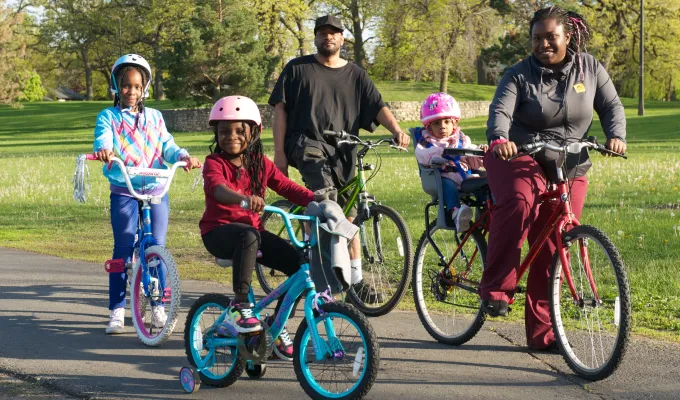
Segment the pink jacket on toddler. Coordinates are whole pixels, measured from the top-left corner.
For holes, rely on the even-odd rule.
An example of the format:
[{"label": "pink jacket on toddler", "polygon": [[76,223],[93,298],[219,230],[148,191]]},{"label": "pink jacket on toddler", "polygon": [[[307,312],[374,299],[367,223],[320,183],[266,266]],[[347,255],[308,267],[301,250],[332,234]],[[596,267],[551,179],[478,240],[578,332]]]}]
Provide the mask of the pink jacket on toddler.
[{"label": "pink jacket on toddler", "polygon": [[[455,148],[478,149],[479,146],[472,144],[469,137],[467,136],[457,127],[453,133],[448,137],[440,139],[435,138],[431,133],[424,128],[422,130],[422,140],[416,144],[415,155],[418,163],[429,167],[433,157],[443,157],[450,160],[450,165],[455,167],[453,160],[449,157],[444,157],[443,152],[445,148]],[[472,157],[464,156],[460,158],[459,163],[464,171],[480,169],[483,165],[481,157]],[[456,172],[442,172],[441,176],[455,182],[459,187],[464,179],[460,173]],[[467,175],[471,177],[477,175]]]}]

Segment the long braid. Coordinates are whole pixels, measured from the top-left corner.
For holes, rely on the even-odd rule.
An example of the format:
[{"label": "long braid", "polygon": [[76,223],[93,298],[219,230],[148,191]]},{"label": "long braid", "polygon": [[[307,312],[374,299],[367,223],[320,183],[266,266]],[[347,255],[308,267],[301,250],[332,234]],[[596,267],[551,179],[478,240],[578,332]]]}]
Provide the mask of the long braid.
[{"label": "long braid", "polygon": [[253,195],[264,197],[265,192],[264,181],[263,147],[260,138],[260,129],[257,125],[252,125],[251,132],[251,138],[246,149],[243,153],[243,165],[249,177],[250,177],[253,190]]},{"label": "long braid", "polygon": [[556,6],[552,6],[536,11],[530,23],[530,35],[533,30],[535,23],[549,19],[554,19],[564,27],[565,33],[571,34],[571,39],[567,47],[575,52],[577,67],[579,74],[579,80],[583,82],[585,75],[583,69],[582,61],[580,53],[587,51],[586,46],[590,38],[590,29],[584,17],[575,12],[565,10]]}]

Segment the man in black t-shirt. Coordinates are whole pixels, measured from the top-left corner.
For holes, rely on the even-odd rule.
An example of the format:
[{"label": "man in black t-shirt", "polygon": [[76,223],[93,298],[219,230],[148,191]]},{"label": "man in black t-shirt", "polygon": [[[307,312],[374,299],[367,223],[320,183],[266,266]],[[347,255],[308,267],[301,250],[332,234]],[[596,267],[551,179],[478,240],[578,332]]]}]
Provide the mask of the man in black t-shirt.
[{"label": "man in black t-shirt", "polygon": [[[347,144],[338,145],[337,138],[322,136],[323,130],[344,131],[357,136],[361,128],[372,132],[380,123],[392,133],[394,140],[399,146],[407,148],[410,138],[402,132],[396,120],[383,101],[381,96],[366,72],[358,66],[339,57],[339,51],[344,43],[342,22],[332,14],[317,18],[314,29],[317,54],[295,58],[286,65],[273,90],[269,102],[275,109],[273,130],[275,149],[274,164],[287,176],[289,164],[299,170],[306,185],[313,191],[331,186],[339,188],[355,176],[356,148]],[[361,272],[360,246],[356,237],[349,250],[352,266],[352,282],[363,301],[373,303],[382,301],[377,293],[363,284]],[[340,198],[338,202],[342,205],[348,198]],[[353,209],[350,220],[357,214]]]}]

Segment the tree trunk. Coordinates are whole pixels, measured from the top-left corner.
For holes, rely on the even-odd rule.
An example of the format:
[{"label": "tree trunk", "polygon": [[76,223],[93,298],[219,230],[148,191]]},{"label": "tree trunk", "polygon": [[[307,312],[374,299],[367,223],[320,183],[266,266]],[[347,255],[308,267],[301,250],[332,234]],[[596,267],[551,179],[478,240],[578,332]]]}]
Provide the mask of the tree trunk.
[{"label": "tree trunk", "polygon": [[297,31],[296,38],[298,42],[298,53],[300,57],[307,55],[307,52],[305,46],[306,42],[306,38],[304,24],[304,20],[301,18],[296,18]]},{"label": "tree trunk", "polygon": [[442,65],[440,75],[440,81],[439,92],[447,92],[448,88],[448,80],[449,72],[450,58],[448,54],[442,55]]},{"label": "tree trunk", "polygon": [[83,63],[85,71],[86,85],[86,95],[85,97],[87,101],[92,101],[94,96],[93,94],[93,90],[92,67],[89,58],[88,48],[82,48],[81,51],[81,56]]},{"label": "tree trunk", "polygon": [[[154,96],[154,100],[158,101],[166,99],[165,98],[163,86],[162,71],[156,67],[154,74],[153,91]],[[157,41],[156,44],[153,48],[154,58],[155,60],[159,60],[161,56],[162,50]],[[156,61],[156,65],[158,65],[158,61]]]},{"label": "tree trunk", "polygon": [[364,50],[364,44],[362,35],[363,35],[361,23],[361,17],[359,11],[358,0],[352,0],[350,5],[351,9],[352,21],[353,25],[354,47],[354,52],[355,64],[362,68],[362,69],[366,69],[366,64]]}]

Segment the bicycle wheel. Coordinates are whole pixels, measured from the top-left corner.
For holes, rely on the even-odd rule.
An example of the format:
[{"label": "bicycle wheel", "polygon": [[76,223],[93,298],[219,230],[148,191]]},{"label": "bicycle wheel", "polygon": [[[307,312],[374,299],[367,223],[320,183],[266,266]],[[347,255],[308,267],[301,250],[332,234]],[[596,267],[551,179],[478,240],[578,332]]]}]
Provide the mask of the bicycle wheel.
[{"label": "bicycle wheel", "polygon": [[222,313],[229,305],[230,299],[226,296],[214,293],[204,295],[194,302],[188,314],[184,332],[184,338],[185,352],[190,363],[193,367],[210,362],[209,366],[199,373],[201,381],[210,386],[223,387],[231,385],[242,375],[245,365],[238,356],[237,346],[229,347],[210,348],[211,339],[215,337],[217,327],[216,322]]},{"label": "bicycle wheel", "polygon": [[565,248],[567,252],[568,265],[578,298],[575,300],[564,277],[564,269],[557,254],[553,262],[550,286],[550,305],[553,328],[565,360],[572,370],[581,377],[591,380],[601,380],[611,375],[618,367],[625,353],[631,326],[631,301],[629,284],[623,261],[611,240],[601,231],[591,226],[583,225],[574,228],[564,234],[565,242],[572,245]]},{"label": "bicycle wheel", "polygon": [[303,319],[295,335],[294,350],[294,368],[297,378],[307,395],[314,399],[354,399],[363,398],[370,390],[377,376],[379,367],[379,350],[377,338],[366,317],[349,304],[329,303],[319,307],[322,312],[315,312],[315,322],[320,337],[332,354],[327,353],[323,360],[317,361],[315,354],[315,347],[307,321]]},{"label": "bicycle wheel", "polygon": [[[451,263],[448,274],[442,265],[437,253],[428,239],[426,232],[421,236],[416,252],[413,279],[412,283],[416,308],[422,324],[433,338],[442,343],[452,345],[460,345],[470,340],[479,331],[486,319],[486,314],[482,311],[480,299],[477,292],[485,264],[487,245],[485,238],[479,230],[473,231],[466,241],[458,248],[454,230],[436,228],[436,220],[430,224],[429,231],[433,241],[442,254],[446,263]],[[457,285],[464,285],[467,289]]]},{"label": "bicycle wheel", "polygon": [[[131,311],[133,323],[138,336],[143,343],[149,346],[158,346],[166,341],[173,331],[177,321],[180,304],[180,280],[176,264],[172,256],[164,247],[156,245],[146,249],[145,256],[151,281],[147,295],[144,293],[142,282],[143,273],[141,263],[137,263],[133,269],[131,287]],[[157,319],[158,313],[154,312],[156,307],[163,307],[163,312],[167,318],[164,324]]]},{"label": "bicycle wheel", "polygon": [[[256,268],[256,274],[261,287],[267,294],[282,284],[288,278],[284,273],[257,263]],[[262,216],[262,220],[267,231],[274,233],[286,239],[289,239],[283,220],[280,215],[269,212],[265,212]],[[293,203],[286,200],[278,200],[271,205],[280,208],[287,212],[292,210],[297,206]],[[303,239],[304,230],[301,220],[293,224],[296,231],[296,236],[299,240]]]},{"label": "bicycle wheel", "polygon": [[[412,240],[407,225],[401,216],[392,208],[382,205],[372,205],[370,209],[370,214],[366,220],[361,216],[357,217],[354,222],[360,229],[362,256],[362,272],[364,285],[362,291],[357,293],[354,286],[347,292],[350,302],[362,312],[368,316],[382,316],[394,309],[405,294],[412,267]],[[368,293],[371,288],[375,288],[375,293]]]}]

